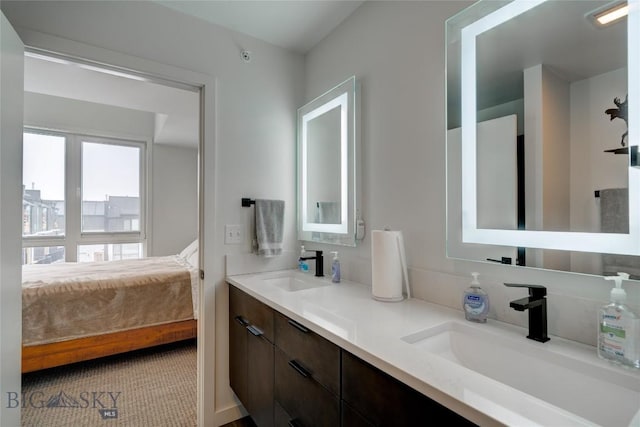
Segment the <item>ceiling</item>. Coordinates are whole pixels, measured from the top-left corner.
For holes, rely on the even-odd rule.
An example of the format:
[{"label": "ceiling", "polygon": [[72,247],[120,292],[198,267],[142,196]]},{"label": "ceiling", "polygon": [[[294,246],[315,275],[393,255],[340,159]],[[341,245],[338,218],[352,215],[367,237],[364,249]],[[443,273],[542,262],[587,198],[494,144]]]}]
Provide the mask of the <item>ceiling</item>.
[{"label": "ceiling", "polygon": [[326,36],[365,1],[361,0],[291,0],[287,1],[273,0],[236,0],[218,1],[153,0],[157,3],[177,11],[268,42],[275,45],[299,53],[305,53]]},{"label": "ceiling", "polygon": [[74,62],[27,53],[25,60],[25,74],[24,85],[25,91],[40,94],[145,112],[154,115],[155,126],[153,138],[155,143],[190,147],[197,147],[199,138],[199,92],[172,87],[142,79],[137,79],[132,75],[123,74],[119,75],[108,74],[105,69],[90,67]]},{"label": "ceiling", "polygon": [[[25,58],[25,91],[64,98],[130,109],[154,114],[155,124],[154,143],[191,147],[198,147],[198,116],[199,100],[197,92],[172,87],[123,75],[118,76],[95,70],[80,64],[32,54]],[[364,1],[303,0],[281,1],[270,0],[256,1],[233,0],[223,1],[173,1],[157,0],[159,4],[217,25],[258,38],[291,51],[304,54],[327,35],[358,7]]]},{"label": "ceiling", "polygon": [[[482,39],[478,49],[483,53],[479,59],[484,74],[493,78],[479,85],[479,103],[496,104],[521,97],[523,68],[540,63],[548,64],[569,80],[585,78],[622,65],[626,62],[626,25],[615,25],[605,29],[598,29],[585,19],[585,13],[608,2],[599,0],[585,0],[578,2],[551,2],[564,6],[561,10],[545,11],[540,7],[537,13],[545,13],[541,20],[536,18],[506,26],[504,30],[494,31]],[[155,115],[156,125],[155,142],[196,147],[198,139],[198,93],[165,86],[147,81],[139,81],[88,70],[75,64],[64,64],[28,57],[25,66],[25,90],[51,95],[149,112]],[[301,0],[284,1],[276,0],[178,1],[154,0],[163,6],[266,41],[289,50],[305,54],[365,1]],[[458,67],[454,63],[456,43],[449,44],[448,97],[458,99],[457,74]],[[451,110],[448,116],[452,119],[455,115]],[[531,42],[539,37],[538,43]]]}]

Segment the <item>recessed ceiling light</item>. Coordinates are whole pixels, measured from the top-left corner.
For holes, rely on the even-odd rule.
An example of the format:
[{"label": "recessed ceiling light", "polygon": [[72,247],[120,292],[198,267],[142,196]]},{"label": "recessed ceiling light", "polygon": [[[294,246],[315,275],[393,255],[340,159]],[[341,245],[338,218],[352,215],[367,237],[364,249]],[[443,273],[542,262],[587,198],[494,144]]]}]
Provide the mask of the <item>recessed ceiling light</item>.
[{"label": "recessed ceiling light", "polygon": [[615,4],[591,13],[590,15],[594,22],[598,26],[605,26],[613,23],[627,16],[629,9],[629,5],[625,2],[618,2]]}]

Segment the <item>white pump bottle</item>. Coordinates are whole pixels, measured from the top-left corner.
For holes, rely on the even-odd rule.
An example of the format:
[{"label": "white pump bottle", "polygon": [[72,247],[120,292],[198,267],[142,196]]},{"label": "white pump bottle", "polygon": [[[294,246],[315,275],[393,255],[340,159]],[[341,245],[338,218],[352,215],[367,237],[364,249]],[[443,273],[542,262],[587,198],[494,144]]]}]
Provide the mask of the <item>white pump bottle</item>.
[{"label": "white pump bottle", "polygon": [[640,369],[640,319],[625,305],[626,299],[626,293],[622,286],[622,281],[630,278],[628,273],[618,272],[618,276],[607,276],[603,279],[615,281],[615,287],[611,290],[610,303],[601,307],[598,313],[598,356],[616,363]]}]

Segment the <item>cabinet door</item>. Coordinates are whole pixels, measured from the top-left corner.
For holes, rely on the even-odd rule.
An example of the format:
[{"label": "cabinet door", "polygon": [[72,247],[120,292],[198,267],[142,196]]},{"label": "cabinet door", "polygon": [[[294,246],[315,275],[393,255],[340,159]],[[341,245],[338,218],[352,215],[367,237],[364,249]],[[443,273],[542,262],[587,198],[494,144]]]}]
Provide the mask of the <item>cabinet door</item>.
[{"label": "cabinet door", "polygon": [[372,425],[397,427],[423,425],[429,425],[437,421],[441,425],[470,426],[474,425],[469,421],[380,370],[343,350],[342,355],[342,397],[345,403],[367,419]]},{"label": "cabinet door", "polygon": [[375,427],[367,419],[357,412],[347,404],[343,400],[341,403],[341,425],[345,427]]},{"label": "cabinet door", "polygon": [[256,335],[253,329],[249,328],[247,343],[247,377],[248,381],[246,401],[243,401],[245,407],[258,427],[270,427],[274,425],[274,346],[261,335]]},{"label": "cabinet door", "polygon": [[297,427],[334,427],[340,425],[340,405],[339,398],[333,394],[313,379],[303,366],[294,360],[288,358],[283,351],[275,347],[275,397],[277,401],[291,418],[287,423]]},{"label": "cabinet door", "polygon": [[[230,285],[229,290],[229,365],[230,385],[258,427],[272,427],[274,423],[274,346],[272,342],[273,338],[273,312],[270,308],[244,292]],[[265,335],[265,331],[271,335],[271,342]],[[252,320],[256,318],[256,325]]]},{"label": "cabinet door", "polygon": [[244,311],[243,296],[240,290],[232,286],[229,286],[229,367],[230,385],[234,392],[241,402],[245,402],[247,398],[247,389],[248,385],[247,374],[247,332],[246,328],[248,321],[241,316]]}]

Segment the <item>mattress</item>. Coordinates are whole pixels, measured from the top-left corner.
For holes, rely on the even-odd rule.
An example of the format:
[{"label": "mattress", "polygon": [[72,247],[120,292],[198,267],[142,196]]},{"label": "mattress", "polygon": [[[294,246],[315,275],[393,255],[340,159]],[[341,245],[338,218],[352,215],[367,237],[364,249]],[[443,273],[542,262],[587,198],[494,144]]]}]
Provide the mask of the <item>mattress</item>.
[{"label": "mattress", "polygon": [[152,326],[197,318],[194,308],[196,304],[197,271],[179,255],[130,260],[84,263],[65,263],[45,265],[23,265],[22,305],[23,327],[23,345],[27,346],[61,341],[148,326]]}]

